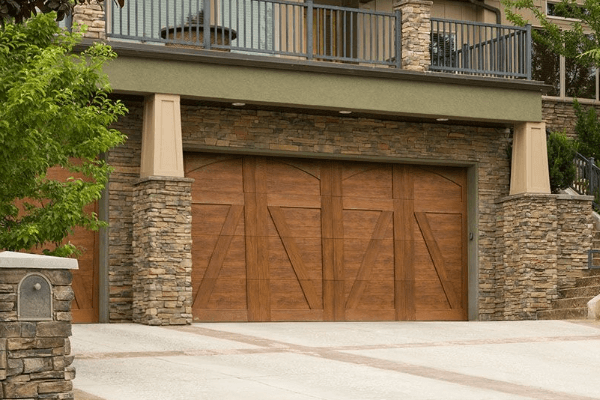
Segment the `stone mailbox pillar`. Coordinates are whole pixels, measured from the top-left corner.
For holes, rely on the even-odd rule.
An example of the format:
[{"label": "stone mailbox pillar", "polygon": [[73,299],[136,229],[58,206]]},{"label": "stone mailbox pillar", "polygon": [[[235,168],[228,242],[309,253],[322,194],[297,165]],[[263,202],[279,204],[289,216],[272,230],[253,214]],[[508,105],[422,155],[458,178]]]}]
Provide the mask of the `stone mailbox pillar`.
[{"label": "stone mailbox pillar", "polygon": [[71,334],[71,302],[74,297],[71,286],[72,276],[71,270],[78,268],[77,260],[37,255],[9,252],[0,252],[0,399],[73,399],[72,380],[75,376],[69,338]]}]

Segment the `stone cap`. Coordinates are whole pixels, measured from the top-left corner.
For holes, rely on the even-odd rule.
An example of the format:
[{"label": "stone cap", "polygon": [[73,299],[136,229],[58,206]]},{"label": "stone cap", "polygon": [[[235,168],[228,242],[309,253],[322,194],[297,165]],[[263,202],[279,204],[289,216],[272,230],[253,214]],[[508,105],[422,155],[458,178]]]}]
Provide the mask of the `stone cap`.
[{"label": "stone cap", "polygon": [[21,253],[9,251],[0,252],[0,269],[4,268],[25,269],[78,269],[78,261],[75,259],[50,256],[33,254]]}]

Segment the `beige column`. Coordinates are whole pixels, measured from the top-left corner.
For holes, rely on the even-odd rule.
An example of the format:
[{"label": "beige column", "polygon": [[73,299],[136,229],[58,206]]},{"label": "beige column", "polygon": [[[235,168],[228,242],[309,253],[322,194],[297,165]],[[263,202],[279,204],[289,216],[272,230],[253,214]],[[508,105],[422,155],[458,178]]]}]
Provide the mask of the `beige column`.
[{"label": "beige column", "polygon": [[394,3],[394,10],[399,9],[402,14],[402,68],[407,70],[420,71],[427,71],[430,65],[430,61],[431,9],[434,1],[429,0],[401,0]]},{"label": "beige column", "polygon": [[549,171],[548,164],[545,126],[545,122],[528,122],[515,125],[513,140],[510,195],[526,193],[550,193]]},{"label": "beige column", "polygon": [[142,153],[140,174],[141,178],[153,176],[184,177],[181,123],[180,98],[176,95],[154,94],[146,97],[144,107],[144,113],[142,143]]}]

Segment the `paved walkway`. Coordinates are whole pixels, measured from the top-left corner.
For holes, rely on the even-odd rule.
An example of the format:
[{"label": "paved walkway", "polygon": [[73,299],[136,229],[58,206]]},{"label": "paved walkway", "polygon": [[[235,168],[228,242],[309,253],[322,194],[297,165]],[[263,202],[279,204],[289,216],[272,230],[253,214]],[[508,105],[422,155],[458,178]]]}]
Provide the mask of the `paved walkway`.
[{"label": "paved walkway", "polygon": [[197,324],[181,327],[152,327],[130,324],[74,325],[72,345],[76,358],[77,377],[74,381],[76,400],[190,400],[198,399],[323,400],[520,399],[571,400],[600,399],[600,322],[529,321],[525,322],[429,322],[369,323],[244,323]]}]

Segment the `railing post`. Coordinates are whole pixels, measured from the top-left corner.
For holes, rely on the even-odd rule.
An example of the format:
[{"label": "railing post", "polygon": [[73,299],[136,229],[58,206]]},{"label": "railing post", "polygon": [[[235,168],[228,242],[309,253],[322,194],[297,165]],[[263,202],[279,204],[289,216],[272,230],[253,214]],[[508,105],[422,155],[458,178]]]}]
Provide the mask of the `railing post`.
[{"label": "railing post", "polygon": [[313,58],[313,14],[314,11],[313,0],[307,0],[307,55],[307,59],[310,60]]},{"label": "railing post", "polygon": [[594,157],[590,157],[588,161],[588,170],[589,190],[589,195],[594,196],[595,196],[594,191],[594,185],[593,172],[594,174],[593,168],[595,164],[595,162]]},{"label": "railing post", "polygon": [[531,55],[532,49],[532,38],[531,29],[532,29],[530,24],[526,24],[526,58],[525,63],[526,63],[525,67],[527,72],[527,79],[530,80],[532,79],[532,53]]},{"label": "railing post", "polygon": [[[203,0],[203,40],[203,45],[205,49],[210,49],[211,45],[211,33],[210,28],[211,22],[210,24],[211,14],[211,0]],[[182,38],[183,36],[183,30],[182,32]]]},{"label": "railing post", "polygon": [[395,54],[396,52],[395,59],[395,65],[397,69],[402,69],[402,13],[400,9],[396,9],[395,12]]}]

